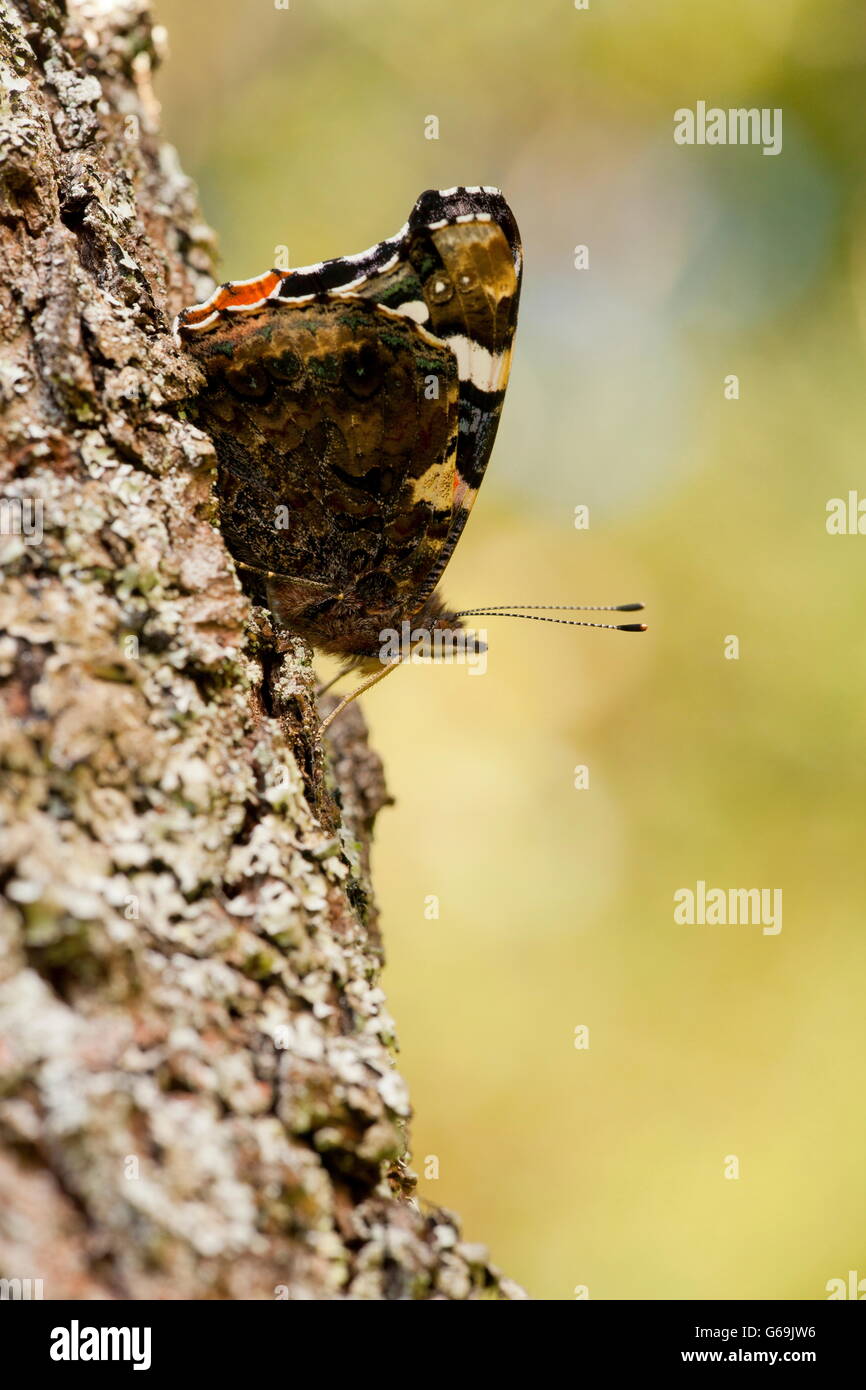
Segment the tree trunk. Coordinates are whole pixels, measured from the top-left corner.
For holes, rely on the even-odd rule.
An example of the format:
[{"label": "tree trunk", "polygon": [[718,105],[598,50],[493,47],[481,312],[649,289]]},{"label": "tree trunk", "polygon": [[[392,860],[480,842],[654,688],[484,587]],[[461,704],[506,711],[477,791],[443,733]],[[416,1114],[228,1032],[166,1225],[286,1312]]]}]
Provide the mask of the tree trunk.
[{"label": "tree trunk", "polygon": [[172,314],[211,290],[212,238],[171,149],[159,144],[150,78],[157,53],[144,0],[0,0],[0,255],[2,263],[0,326],[0,683],[0,821],[0,1278],[42,1278],[45,1298],[465,1298],[522,1296],[460,1235],[453,1216],[417,1206],[406,1161],[408,1098],[391,1056],[392,1028],[377,981],[381,957],[366,857],[375,815],[388,797],[357,706],[335,721],[325,758],[319,746],[310,653],[246,601],[215,523],[214,458],[209,439],[184,419],[182,404],[201,379],[168,334]]}]

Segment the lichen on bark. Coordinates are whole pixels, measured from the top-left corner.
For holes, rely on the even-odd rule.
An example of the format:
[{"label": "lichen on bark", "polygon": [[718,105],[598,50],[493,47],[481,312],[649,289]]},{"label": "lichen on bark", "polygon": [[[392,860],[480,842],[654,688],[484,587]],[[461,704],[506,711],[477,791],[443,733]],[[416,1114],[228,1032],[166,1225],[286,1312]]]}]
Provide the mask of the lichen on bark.
[{"label": "lichen on bark", "polygon": [[0,774],[0,1277],[43,1279],[46,1298],[494,1298],[522,1296],[459,1231],[453,1216],[417,1204],[406,1160],[409,1099],[393,1058],[393,1028],[378,981],[381,952],[369,871],[369,836],[388,793],[357,708],[339,718],[325,756],[316,740],[317,717],[310,652],[245,599],[216,525],[213,447],[184,417],[183,404],[202,382],[168,333],[172,314],[211,289],[214,243],[174,152],[160,142],[150,79],[159,45],[143,0],[21,0],[0,10],[0,505]]}]

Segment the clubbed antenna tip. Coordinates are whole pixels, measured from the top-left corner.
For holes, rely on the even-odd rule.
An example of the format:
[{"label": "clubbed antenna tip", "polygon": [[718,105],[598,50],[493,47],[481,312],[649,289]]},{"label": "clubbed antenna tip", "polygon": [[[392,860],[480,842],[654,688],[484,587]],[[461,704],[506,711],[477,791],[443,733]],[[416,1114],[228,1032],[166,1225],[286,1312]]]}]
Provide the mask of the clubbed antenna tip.
[{"label": "clubbed antenna tip", "polygon": [[517,604],[488,606],[459,612],[457,617],[491,616],[510,617],[568,625],[599,628],[629,632],[642,632],[647,630],[647,624],[616,624],[538,616],[538,610],[557,612],[570,611],[631,612],[643,610],[645,605],[640,602],[615,605],[537,605]]}]

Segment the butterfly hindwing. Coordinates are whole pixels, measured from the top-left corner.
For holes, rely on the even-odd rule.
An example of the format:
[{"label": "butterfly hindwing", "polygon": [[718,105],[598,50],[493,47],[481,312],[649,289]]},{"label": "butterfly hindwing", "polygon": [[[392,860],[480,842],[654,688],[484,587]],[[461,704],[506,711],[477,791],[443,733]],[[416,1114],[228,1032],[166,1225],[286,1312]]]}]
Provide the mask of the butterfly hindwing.
[{"label": "butterfly hindwing", "polygon": [[[338,595],[357,590],[375,607],[392,602],[397,591],[417,587],[435,560],[453,517],[453,482],[458,431],[459,385],[454,356],[417,324],[364,301],[325,295],[288,311],[271,303],[260,313],[219,326],[196,342],[196,357],[207,375],[208,389],[199,400],[195,415],[214,440],[218,457],[222,529],[234,557],[251,568],[303,579],[300,594]],[[425,396],[424,381],[434,375],[440,387],[436,399]]]}]

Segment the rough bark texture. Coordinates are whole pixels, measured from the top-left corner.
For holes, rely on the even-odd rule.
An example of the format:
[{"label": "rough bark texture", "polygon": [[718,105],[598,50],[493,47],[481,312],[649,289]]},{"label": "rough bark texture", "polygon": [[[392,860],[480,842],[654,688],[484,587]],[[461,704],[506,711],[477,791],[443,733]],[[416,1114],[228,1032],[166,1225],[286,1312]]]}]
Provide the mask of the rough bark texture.
[{"label": "rough bark texture", "polygon": [[459,1233],[451,1215],[418,1207],[405,1161],[408,1095],[391,1057],[392,1028],[377,981],[380,958],[366,857],[374,817],[386,798],[380,765],[354,709],[336,722],[325,759],[318,748],[310,653],[296,640],[275,637],[266,615],[247,604],[215,523],[211,443],[184,418],[182,402],[200,382],[167,331],[173,312],[211,289],[212,239],[173,152],[158,142],[150,76],[157,54],[142,0],[0,0],[0,415],[2,524],[0,794],[0,1278],[43,1278],[45,1298],[464,1298],[520,1296]]}]

